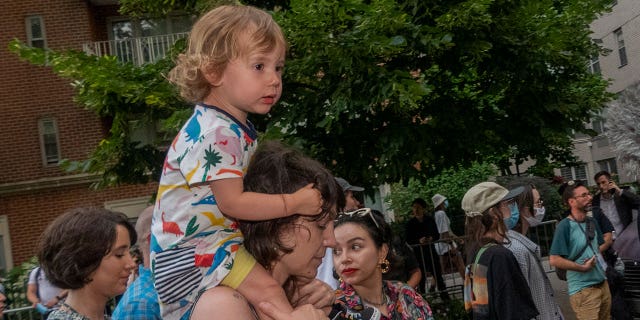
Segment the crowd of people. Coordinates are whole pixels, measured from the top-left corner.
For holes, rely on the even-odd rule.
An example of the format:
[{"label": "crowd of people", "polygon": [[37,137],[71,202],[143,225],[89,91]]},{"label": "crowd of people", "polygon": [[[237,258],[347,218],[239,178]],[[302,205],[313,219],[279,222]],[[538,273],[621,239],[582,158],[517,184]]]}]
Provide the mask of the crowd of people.
[{"label": "crowd of people", "polygon": [[[533,185],[521,186],[509,190],[491,181],[471,186],[460,203],[466,217],[464,238],[454,234],[448,214],[449,202],[443,194],[434,194],[429,205],[420,197],[412,202],[412,216],[403,232],[393,232],[383,213],[363,207],[353,193],[365,190],[331,174],[322,164],[279,142],[257,142],[258,134],[248,118],[249,113],[267,114],[282,94],[282,76],[287,44],[281,29],[267,12],[248,6],[224,5],[208,12],[193,25],[186,52],[180,55],[168,79],[178,87],[183,98],[196,104],[193,112],[168,149],[155,202],[141,213],[134,228],[124,214],[98,208],[75,208],[58,217],[46,229],[38,246],[39,267],[31,273],[27,298],[48,319],[208,319],[213,315],[225,319],[434,319],[426,293],[436,291],[442,302],[452,300],[442,274],[451,267],[464,281],[464,303],[474,319],[564,319],[541,261],[540,247],[526,236],[529,229],[540,224],[546,215],[540,193]],[[578,319],[609,319],[613,303],[607,281],[605,256],[613,251],[638,253],[637,227],[633,229],[631,210],[640,207],[640,197],[617,186],[606,172],[594,177],[601,191],[594,198],[583,184],[569,181],[560,191],[568,212],[558,224],[550,250],[550,264],[566,272],[571,305]],[[108,302],[117,295],[120,299],[112,314],[107,309]],[[140,253],[139,262],[134,261],[131,249],[135,244]]]}]

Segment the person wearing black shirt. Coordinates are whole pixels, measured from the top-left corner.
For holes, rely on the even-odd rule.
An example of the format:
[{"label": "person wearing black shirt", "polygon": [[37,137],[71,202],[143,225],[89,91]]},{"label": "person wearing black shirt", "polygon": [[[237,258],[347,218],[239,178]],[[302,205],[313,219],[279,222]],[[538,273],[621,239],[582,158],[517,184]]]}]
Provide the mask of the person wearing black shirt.
[{"label": "person wearing black shirt", "polygon": [[423,275],[418,290],[420,292],[424,292],[426,276],[427,272],[430,272],[436,280],[437,288],[440,293],[440,297],[444,300],[449,300],[449,296],[446,290],[446,285],[443,278],[438,255],[432,242],[438,240],[440,236],[434,218],[425,214],[427,206],[426,201],[421,198],[416,198],[412,203],[412,212],[414,217],[407,222],[406,227],[406,234],[407,242],[413,247]]}]

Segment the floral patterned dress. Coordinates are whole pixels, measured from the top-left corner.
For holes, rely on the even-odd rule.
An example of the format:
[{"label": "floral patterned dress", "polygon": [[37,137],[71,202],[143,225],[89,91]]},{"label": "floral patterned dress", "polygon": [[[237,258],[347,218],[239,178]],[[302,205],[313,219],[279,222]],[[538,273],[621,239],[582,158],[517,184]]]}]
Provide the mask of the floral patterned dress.
[{"label": "floral patterned dress", "polygon": [[[386,301],[388,301],[387,309],[389,316],[381,315],[381,320],[433,320],[432,312],[427,302],[412,288],[408,285],[404,283],[396,281],[383,281],[383,291],[387,297]],[[364,319],[366,318],[356,316],[358,312],[365,310],[364,303],[353,287],[345,282],[341,282],[339,287],[336,292],[336,304],[342,305],[344,309],[352,311],[347,313],[349,316],[342,319]]]}]

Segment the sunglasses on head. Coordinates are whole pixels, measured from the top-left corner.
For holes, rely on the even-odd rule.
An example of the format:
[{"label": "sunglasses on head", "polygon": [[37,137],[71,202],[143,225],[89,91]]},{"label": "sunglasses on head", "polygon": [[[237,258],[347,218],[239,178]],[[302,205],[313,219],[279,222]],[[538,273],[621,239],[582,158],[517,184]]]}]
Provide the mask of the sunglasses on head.
[{"label": "sunglasses on head", "polygon": [[374,223],[376,227],[376,228],[380,229],[380,227],[372,213],[371,209],[369,208],[361,208],[363,209],[359,209],[352,211],[346,212],[342,212],[338,214],[338,219],[343,216],[347,216],[350,217],[354,216],[361,217],[369,216]]}]

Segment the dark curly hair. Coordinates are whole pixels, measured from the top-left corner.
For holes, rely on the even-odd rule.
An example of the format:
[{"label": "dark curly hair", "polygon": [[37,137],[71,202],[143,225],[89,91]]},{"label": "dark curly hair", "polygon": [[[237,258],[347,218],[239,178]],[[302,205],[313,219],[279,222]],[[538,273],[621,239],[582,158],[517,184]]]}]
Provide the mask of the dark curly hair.
[{"label": "dark curly hair", "polygon": [[[263,142],[254,155],[243,181],[245,191],[269,194],[290,194],[313,182],[315,188],[319,190],[323,199],[322,213],[315,216],[304,216],[313,221],[326,220],[334,220],[337,210],[342,210],[345,204],[345,198],[341,188],[335,180],[332,174],[320,163],[304,155],[300,152],[275,141]],[[263,221],[240,221],[240,227],[245,239],[244,245],[262,266],[269,270],[272,263],[278,259],[281,252],[286,253],[292,252],[293,248],[284,246],[278,236],[287,228],[295,227],[295,222],[301,216],[297,215]],[[255,206],[258,211],[259,206]]]},{"label": "dark curly hair", "polygon": [[117,234],[116,226],[120,225],[127,228],[132,246],[136,241],[137,237],[135,229],[128,221],[127,216],[122,213],[112,211],[102,208],[76,208],[68,211],[55,219],[46,229],[40,239],[38,250],[38,259],[49,281],[54,285],[63,289],[77,289],[81,288],[91,281],[90,275],[98,268],[102,260],[110,251],[116,240]]}]

